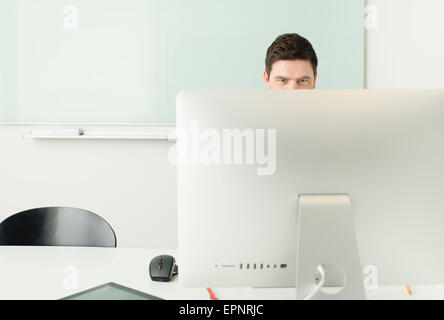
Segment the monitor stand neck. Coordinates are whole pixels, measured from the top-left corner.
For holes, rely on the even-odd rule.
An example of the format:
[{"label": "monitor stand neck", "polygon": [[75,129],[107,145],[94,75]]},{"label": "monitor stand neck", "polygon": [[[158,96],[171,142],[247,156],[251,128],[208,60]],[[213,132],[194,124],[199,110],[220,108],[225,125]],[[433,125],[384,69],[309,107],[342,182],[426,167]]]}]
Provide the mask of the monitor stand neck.
[{"label": "monitor stand neck", "polygon": [[[310,195],[299,195],[298,239],[296,274],[296,287],[298,299],[336,299],[365,299],[365,293],[352,213],[350,196],[343,194],[328,194]],[[342,285],[338,284],[339,290],[333,294],[329,293],[327,288],[320,289],[315,280],[315,276],[318,266],[323,266],[325,271],[324,280],[332,282],[331,274],[337,274],[332,277],[338,277],[338,272],[328,272],[333,269],[340,270]]]}]

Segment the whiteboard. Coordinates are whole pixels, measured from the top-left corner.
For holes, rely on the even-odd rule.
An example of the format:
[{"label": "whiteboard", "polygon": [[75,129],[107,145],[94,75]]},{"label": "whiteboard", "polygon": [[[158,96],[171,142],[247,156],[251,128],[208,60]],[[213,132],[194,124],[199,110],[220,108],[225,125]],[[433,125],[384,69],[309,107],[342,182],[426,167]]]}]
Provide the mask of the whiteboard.
[{"label": "whiteboard", "polygon": [[265,66],[265,51],[279,34],[297,32],[311,41],[318,55],[319,61],[317,89],[363,89],[364,55],[363,0],[136,0],[0,0],[0,102],[0,122],[41,123],[175,123],[175,100],[178,92],[185,89],[225,89],[230,90],[265,89],[262,76]]}]

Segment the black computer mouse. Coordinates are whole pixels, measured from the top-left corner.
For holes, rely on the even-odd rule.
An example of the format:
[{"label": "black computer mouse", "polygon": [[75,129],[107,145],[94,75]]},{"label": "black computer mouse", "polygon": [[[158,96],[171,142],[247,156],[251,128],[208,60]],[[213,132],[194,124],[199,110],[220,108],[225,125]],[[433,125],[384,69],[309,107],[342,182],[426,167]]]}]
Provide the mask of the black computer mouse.
[{"label": "black computer mouse", "polygon": [[152,281],[163,282],[169,282],[173,277],[178,274],[178,268],[174,257],[167,255],[163,255],[155,257],[151,260],[149,268],[150,276]]}]

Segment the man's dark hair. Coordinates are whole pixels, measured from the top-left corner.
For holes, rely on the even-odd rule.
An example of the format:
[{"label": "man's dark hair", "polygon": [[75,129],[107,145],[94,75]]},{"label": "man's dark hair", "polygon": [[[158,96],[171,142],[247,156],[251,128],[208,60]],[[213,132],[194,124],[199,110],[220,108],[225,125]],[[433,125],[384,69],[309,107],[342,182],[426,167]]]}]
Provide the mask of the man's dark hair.
[{"label": "man's dark hair", "polygon": [[281,60],[308,60],[311,62],[315,76],[317,72],[318,62],[316,53],[311,44],[308,40],[301,36],[295,33],[289,34],[284,34],[278,37],[271,45],[268,49],[265,63],[266,65],[266,71],[269,77],[271,72],[272,66],[276,61]]}]

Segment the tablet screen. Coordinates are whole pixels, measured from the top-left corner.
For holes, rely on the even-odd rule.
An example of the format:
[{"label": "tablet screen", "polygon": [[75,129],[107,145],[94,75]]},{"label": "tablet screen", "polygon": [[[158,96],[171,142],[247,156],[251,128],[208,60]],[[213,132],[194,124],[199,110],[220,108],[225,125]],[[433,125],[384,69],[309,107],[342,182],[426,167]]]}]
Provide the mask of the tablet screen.
[{"label": "tablet screen", "polygon": [[163,300],[163,299],[141,292],[130,288],[119,285],[115,283],[109,283],[102,285],[82,292],[66,297],[60,300]]}]

